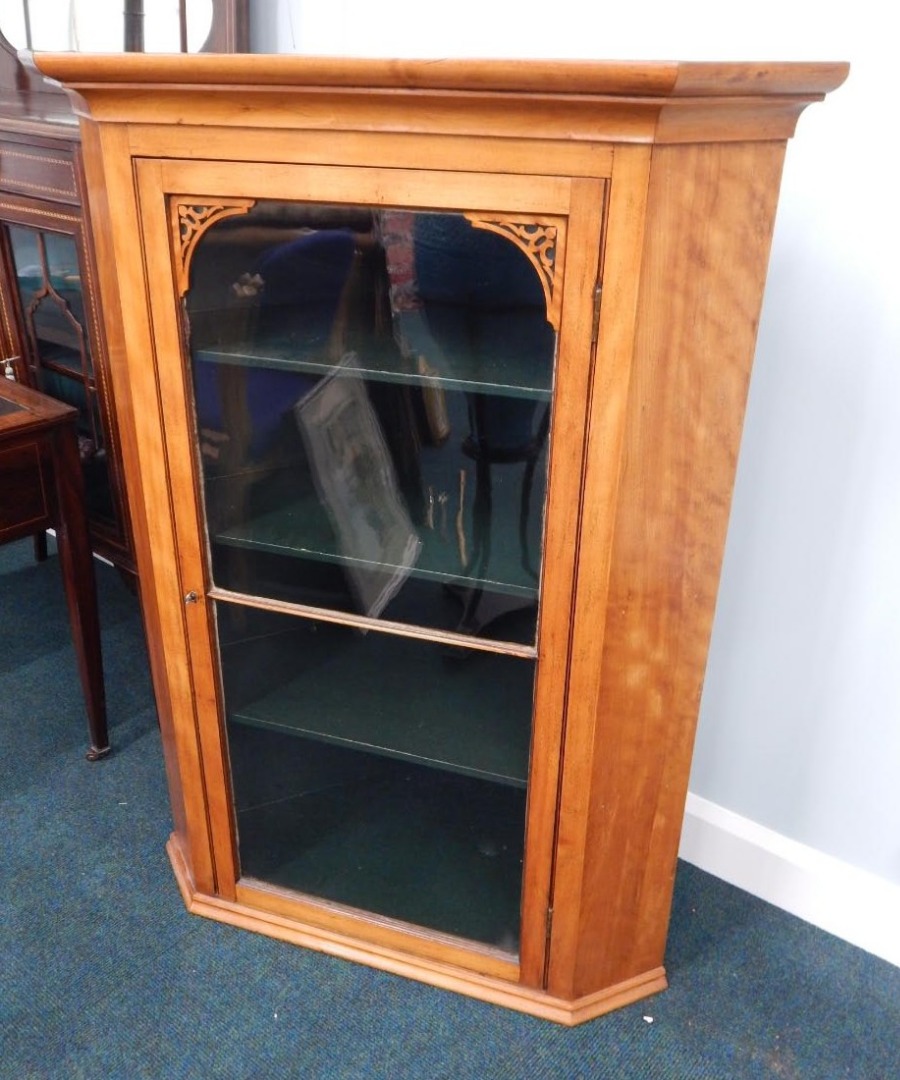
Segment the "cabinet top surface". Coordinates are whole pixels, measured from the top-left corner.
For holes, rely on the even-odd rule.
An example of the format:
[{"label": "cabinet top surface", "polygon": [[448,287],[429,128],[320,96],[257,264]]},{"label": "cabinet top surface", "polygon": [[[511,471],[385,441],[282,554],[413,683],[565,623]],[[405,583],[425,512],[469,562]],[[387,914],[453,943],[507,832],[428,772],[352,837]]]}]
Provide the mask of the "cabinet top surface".
[{"label": "cabinet top surface", "polygon": [[208,54],[194,55],[39,53],[33,58],[37,68],[49,77],[85,90],[88,86],[127,84],[315,87],[462,91],[642,98],[796,95],[812,100],[838,87],[848,75],[849,65],[842,62],[681,62],[482,59],[378,59],[249,54]]},{"label": "cabinet top surface", "polygon": [[0,437],[10,436],[28,430],[54,425],[64,420],[74,419],[77,414],[75,409],[28,387],[6,379],[0,379]]}]

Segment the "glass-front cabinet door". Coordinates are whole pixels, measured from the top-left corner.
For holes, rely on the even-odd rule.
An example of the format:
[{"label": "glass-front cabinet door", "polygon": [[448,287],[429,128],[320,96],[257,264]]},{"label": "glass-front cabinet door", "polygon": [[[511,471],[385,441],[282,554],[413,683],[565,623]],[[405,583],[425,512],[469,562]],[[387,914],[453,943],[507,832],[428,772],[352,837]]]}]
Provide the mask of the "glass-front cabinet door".
[{"label": "glass-front cabinet door", "polygon": [[96,354],[99,330],[93,283],[88,279],[82,227],[74,214],[6,204],[0,224],[0,260],[9,271],[0,276],[7,283],[4,308],[16,346],[18,372],[35,388],[78,409],[78,448],[84,476],[87,511],[95,542],[99,534],[117,552],[126,545],[123,511],[120,500],[121,478],[110,475],[114,465],[104,413],[104,388]]},{"label": "glass-front cabinet door", "polygon": [[[561,207],[516,195],[525,183],[495,184],[491,201],[456,202],[437,179],[420,173],[415,203],[401,181],[374,188],[366,172],[332,178],[328,169],[302,171],[302,185],[268,182],[259,166],[261,197],[167,196],[167,208],[184,364],[180,389],[201,509],[197,549],[202,568],[219,716],[199,718],[219,738],[235,877],[243,883],[518,957],[521,939],[531,756],[538,724],[559,725],[561,709],[541,720],[536,710],[543,609],[548,589],[568,581],[565,566],[547,567],[546,522],[556,422],[561,290],[567,222]],[[185,191],[202,191],[202,169],[183,165]],[[565,565],[575,555],[561,545],[554,561]]]}]

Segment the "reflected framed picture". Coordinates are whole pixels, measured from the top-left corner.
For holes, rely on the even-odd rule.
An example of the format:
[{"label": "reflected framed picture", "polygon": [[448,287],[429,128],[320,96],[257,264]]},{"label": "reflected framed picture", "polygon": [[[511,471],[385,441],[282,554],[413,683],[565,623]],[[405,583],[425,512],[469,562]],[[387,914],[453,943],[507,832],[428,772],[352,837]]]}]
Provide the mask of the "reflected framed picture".
[{"label": "reflected framed picture", "polygon": [[293,412],[306,449],[317,492],[334,529],[340,559],[362,613],[376,618],[402,585],[418,558],[422,544],[399,488],[396,473],[382,429],[363,380],[346,369],[359,369],[360,363],[355,354],[348,354],[337,368],[297,402]]}]

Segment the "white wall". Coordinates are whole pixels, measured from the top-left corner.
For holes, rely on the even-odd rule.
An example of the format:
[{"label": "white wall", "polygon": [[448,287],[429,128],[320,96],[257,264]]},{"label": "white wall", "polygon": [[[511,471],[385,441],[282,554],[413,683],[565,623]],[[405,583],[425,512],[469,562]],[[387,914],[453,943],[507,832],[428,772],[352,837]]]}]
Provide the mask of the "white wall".
[{"label": "white wall", "polygon": [[[456,0],[441,12],[416,0],[271,0],[257,6],[254,47],[273,51],[376,56],[528,56],[626,59],[849,60],[853,69],[845,87],[805,112],[788,152],[700,722],[688,809],[704,827],[686,828],[686,856],[900,964],[900,946],[890,905],[900,908],[900,300],[900,229],[895,196],[889,75],[893,72],[893,42],[882,3],[757,1],[743,10],[717,0],[649,1],[629,9],[565,0],[490,5],[482,0]],[[710,820],[734,858],[720,857],[706,827]],[[851,905],[846,917],[819,912],[826,891],[834,908]],[[768,854],[754,863],[745,842]],[[807,898],[795,880],[803,865]]]}]

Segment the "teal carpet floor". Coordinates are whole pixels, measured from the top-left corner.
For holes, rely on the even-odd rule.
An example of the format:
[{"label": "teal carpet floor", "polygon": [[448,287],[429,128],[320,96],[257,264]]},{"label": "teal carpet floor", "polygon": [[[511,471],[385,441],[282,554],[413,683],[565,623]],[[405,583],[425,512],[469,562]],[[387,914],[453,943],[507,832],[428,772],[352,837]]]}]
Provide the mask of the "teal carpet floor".
[{"label": "teal carpet floor", "polygon": [[0,1073],[2,1080],[181,1080],[406,1080],[524,1080],[594,1078],[617,1080],[838,1080],[900,1080],[900,971],[686,864],[680,864],[667,960],[669,991],[578,1028],[567,1029],[188,915],[181,901],[163,849],[171,827],[161,751],[136,600],[113,569],[97,565],[113,754],[100,764],[85,762],[86,730],[56,558],[36,566],[27,541],[0,548]]}]

